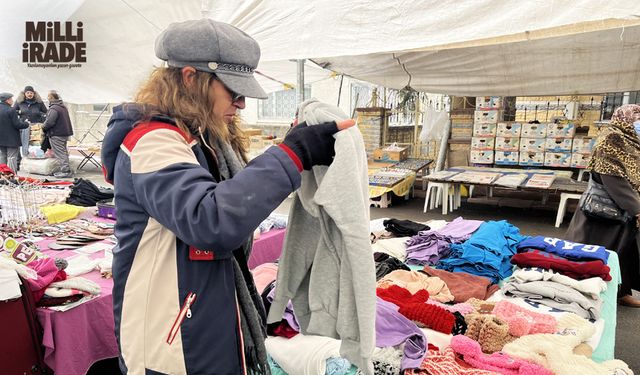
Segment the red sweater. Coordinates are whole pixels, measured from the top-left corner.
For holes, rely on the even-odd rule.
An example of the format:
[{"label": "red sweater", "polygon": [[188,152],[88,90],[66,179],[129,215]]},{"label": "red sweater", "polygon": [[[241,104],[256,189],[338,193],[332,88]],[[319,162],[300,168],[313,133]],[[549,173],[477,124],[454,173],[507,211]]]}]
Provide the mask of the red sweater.
[{"label": "red sweater", "polygon": [[541,250],[529,249],[528,251],[516,254],[511,258],[511,263],[523,267],[538,267],[546,269],[551,269],[559,273],[579,280],[594,277],[600,277],[605,281],[610,281],[611,279],[609,266],[605,265],[602,261],[598,260],[581,262],[573,261],[567,259]]}]

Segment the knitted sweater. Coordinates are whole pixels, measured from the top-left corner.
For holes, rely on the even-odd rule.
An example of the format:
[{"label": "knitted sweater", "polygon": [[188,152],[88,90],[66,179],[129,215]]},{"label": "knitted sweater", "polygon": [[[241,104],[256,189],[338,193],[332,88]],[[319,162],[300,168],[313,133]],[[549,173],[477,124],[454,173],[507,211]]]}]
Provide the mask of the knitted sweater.
[{"label": "knitted sweater", "polygon": [[[301,187],[294,196],[289,216],[289,226],[283,247],[278,274],[276,295],[267,318],[269,323],[280,322],[288,301],[291,300],[303,333],[342,339],[340,354],[368,374],[373,374],[371,355],[375,346],[376,287],[375,270],[369,236],[369,205],[367,163],[362,136],[357,128],[353,127],[335,134],[335,156],[331,166],[315,166],[312,171],[303,171]],[[300,113],[306,113],[301,106]]]},{"label": "knitted sweater", "polygon": [[625,363],[619,360],[612,360],[598,363],[582,355],[573,354],[573,349],[584,341],[594,333],[594,327],[587,321],[574,314],[567,314],[558,321],[559,334],[534,334],[521,337],[512,342],[505,345],[503,349],[503,353],[541,365],[551,370],[557,375],[571,375],[575,374],[586,375],[593,375],[610,374],[621,375],[625,374],[632,375],[633,373]]}]

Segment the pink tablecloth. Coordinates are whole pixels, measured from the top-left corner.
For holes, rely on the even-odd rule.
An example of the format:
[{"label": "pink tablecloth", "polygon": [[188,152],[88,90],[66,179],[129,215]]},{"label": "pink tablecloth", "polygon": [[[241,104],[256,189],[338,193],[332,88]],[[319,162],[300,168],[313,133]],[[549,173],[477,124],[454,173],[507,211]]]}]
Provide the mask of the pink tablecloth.
[{"label": "pink tablecloth", "polygon": [[[115,336],[112,293],[113,283],[112,279],[103,279],[97,270],[81,276],[98,283],[102,288],[100,296],[68,311],[60,312],[41,308],[37,308],[37,316],[44,329],[43,344],[45,352],[45,362],[56,374],[75,375],[84,375],[94,363],[103,359],[118,357],[119,353]],[[285,230],[275,230],[262,234],[260,238],[254,242],[252,255],[249,260],[250,269],[261,264],[277,260],[281,253]],[[67,258],[77,254],[71,250],[63,251],[47,250],[47,246],[51,239],[37,243],[48,256]],[[91,257],[100,257],[102,252],[98,252]]]},{"label": "pink tablecloth", "polygon": [[[103,279],[97,270],[80,276],[98,283],[102,289],[100,296],[72,309],[62,312],[41,308],[37,308],[37,316],[44,330],[43,341],[45,363],[57,374],[84,375],[94,363],[103,359],[117,357],[119,353],[114,331],[113,301],[112,297],[113,279]],[[71,251],[61,251],[45,250],[46,254],[52,257],[67,258],[78,254]],[[42,241],[38,244],[44,251],[50,241]],[[98,252],[91,257],[100,257],[104,253]]]},{"label": "pink tablecloth", "polygon": [[262,234],[258,240],[254,241],[252,253],[248,261],[249,268],[252,269],[262,264],[276,261],[281,255],[286,229],[276,229]]}]

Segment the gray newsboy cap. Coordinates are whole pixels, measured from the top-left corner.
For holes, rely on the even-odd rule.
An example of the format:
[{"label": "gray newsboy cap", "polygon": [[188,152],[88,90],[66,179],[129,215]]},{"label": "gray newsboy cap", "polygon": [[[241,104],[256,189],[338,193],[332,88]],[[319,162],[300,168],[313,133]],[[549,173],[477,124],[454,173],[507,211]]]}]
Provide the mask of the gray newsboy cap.
[{"label": "gray newsboy cap", "polygon": [[0,93],[0,102],[4,102],[9,99],[13,97],[13,94],[6,92],[2,92],[4,93]]},{"label": "gray newsboy cap", "polygon": [[231,25],[209,19],[201,19],[170,24],[157,38],[155,44],[155,53],[158,58],[167,62],[170,67],[180,67],[191,66],[198,70],[213,73],[231,90],[243,96],[263,99],[268,97],[252,74],[258,64],[260,56],[260,48],[255,40],[239,29]]}]

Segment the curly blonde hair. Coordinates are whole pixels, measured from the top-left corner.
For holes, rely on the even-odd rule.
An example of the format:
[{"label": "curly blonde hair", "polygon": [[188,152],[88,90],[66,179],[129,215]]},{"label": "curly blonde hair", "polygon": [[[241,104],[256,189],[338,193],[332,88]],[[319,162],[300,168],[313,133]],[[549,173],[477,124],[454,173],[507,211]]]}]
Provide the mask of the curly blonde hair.
[{"label": "curly blonde hair", "polygon": [[[206,72],[196,71],[192,85],[188,86],[183,83],[181,68],[159,67],[154,70],[135,96],[134,101],[143,106],[142,111],[146,119],[158,115],[168,115],[175,120],[178,127],[184,131],[192,134],[197,137],[207,131],[209,139],[218,139],[224,142],[228,142],[246,163],[247,161],[247,139],[240,127],[240,120],[237,115],[229,125],[213,113],[213,101],[210,88],[217,76]],[[213,148],[211,144],[206,147]]]}]

